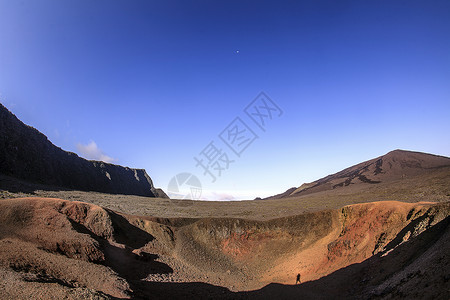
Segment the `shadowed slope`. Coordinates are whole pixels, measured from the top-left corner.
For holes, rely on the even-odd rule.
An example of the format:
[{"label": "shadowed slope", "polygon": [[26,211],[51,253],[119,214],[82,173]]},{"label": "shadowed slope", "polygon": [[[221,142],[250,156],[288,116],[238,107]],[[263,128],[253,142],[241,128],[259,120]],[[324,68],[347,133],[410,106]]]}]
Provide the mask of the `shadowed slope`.
[{"label": "shadowed slope", "polygon": [[110,193],[137,195],[155,197],[155,196],[164,197],[164,192],[155,189],[151,179],[144,169],[133,169],[99,161],[89,161],[79,157],[73,153],[64,151],[50,142],[45,135],[33,128],[24,124],[0,103],[0,174],[51,186],[46,188],[56,189],[61,188]]},{"label": "shadowed slope", "polygon": [[[391,243],[397,244],[404,241],[437,223],[449,214],[449,208],[447,204],[434,205],[430,203],[411,204],[391,201],[346,206],[340,210],[330,210],[265,221],[254,221],[238,219],[202,219],[177,231],[178,256],[198,268],[207,270],[213,275],[229,278],[234,290],[255,288],[271,282],[291,283],[297,273],[301,273],[304,281],[317,279],[343,267],[360,262],[385,249]],[[404,230],[400,241],[393,240]]]},{"label": "shadowed slope", "polygon": [[[114,297],[123,298],[128,298],[132,291],[127,280],[144,278],[150,273],[169,273],[173,270],[165,264],[155,261],[156,256],[143,252],[135,252],[134,250],[150,242],[154,239],[150,234],[132,225],[121,216],[95,205],[74,201],[68,201],[57,199],[25,198],[0,201],[0,266],[3,270],[10,268],[25,275],[16,275],[16,282],[21,282],[20,278],[30,273],[42,276],[44,281],[56,282],[70,289],[81,286],[88,289],[92,289]],[[10,274],[9,270],[1,274]]]},{"label": "shadowed slope", "polygon": [[[448,272],[450,265],[450,216],[411,239],[398,245],[391,251],[382,252],[360,263],[350,265],[317,280],[304,283],[300,285],[291,285],[271,284],[259,290],[244,293],[250,299],[293,299],[297,298],[306,299],[433,299],[448,299],[450,295],[450,285]],[[401,233],[398,237],[403,237]]]}]

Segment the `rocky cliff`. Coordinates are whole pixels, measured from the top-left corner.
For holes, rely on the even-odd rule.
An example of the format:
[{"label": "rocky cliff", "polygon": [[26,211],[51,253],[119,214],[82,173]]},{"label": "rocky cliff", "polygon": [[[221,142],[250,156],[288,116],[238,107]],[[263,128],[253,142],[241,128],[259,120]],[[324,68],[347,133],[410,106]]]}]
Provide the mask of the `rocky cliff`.
[{"label": "rocky cliff", "polygon": [[26,125],[0,103],[0,173],[6,175],[28,181],[52,186],[85,191],[94,191],[108,193],[137,195],[154,197],[159,194],[154,187],[151,179],[144,169],[134,169],[97,161],[91,161],[81,158],[73,153],[65,151],[51,143],[46,136],[34,128]]}]

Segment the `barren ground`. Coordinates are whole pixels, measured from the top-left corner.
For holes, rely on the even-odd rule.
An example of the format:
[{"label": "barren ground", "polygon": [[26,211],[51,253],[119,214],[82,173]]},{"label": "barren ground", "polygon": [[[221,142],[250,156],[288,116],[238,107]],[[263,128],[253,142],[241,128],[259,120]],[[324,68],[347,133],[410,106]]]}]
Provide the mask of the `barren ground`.
[{"label": "barren ground", "polygon": [[177,217],[190,218],[217,217],[240,218],[264,220],[326,209],[337,209],[346,205],[379,201],[400,201],[412,203],[422,201],[441,202],[450,201],[450,166],[436,171],[425,173],[420,176],[410,177],[370,186],[350,186],[340,189],[320,192],[292,198],[243,201],[225,201],[221,202],[213,201],[186,201],[123,195],[116,195],[93,192],[87,192],[66,190],[28,183],[0,175],[0,198],[27,197],[31,196],[57,198],[80,201],[94,204],[120,212],[133,215],[162,217],[171,218]]},{"label": "barren ground", "polygon": [[[432,295],[443,298],[448,296],[448,228],[450,209],[450,203],[435,204],[430,202],[408,203],[389,201],[351,205],[338,209],[317,211],[262,221],[239,218],[161,218],[123,214],[84,202],[35,197],[28,198],[5,199],[0,201],[0,274],[3,278],[0,293],[4,298],[25,298],[37,295],[43,299],[65,295],[69,298],[78,299],[83,297],[94,299],[105,297],[138,298],[194,297],[207,298],[260,298],[273,297],[292,298],[301,294],[308,298],[333,298],[337,296],[363,298],[369,295],[392,296],[393,292],[407,293],[418,290],[403,288],[407,279],[411,276],[421,278],[438,266],[444,267],[439,272],[433,271],[436,278]],[[297,272],[302,275],[302,285],[293,285]]]},{"label": "barren ground", "polygon": [[[75,191],[28,183],[0,175],[0,297],[6,299],[52,298],[83,299],[126,298],[147,299],[186,298],[273,298],[288,299],[300,297],[307,299],[353,298],[358,299],[425,298],[450,299],[449,271],[450,167],[445,167],[413,176],[372,185],[351,185],[338,189],[289,198],[230,202],[187,201]],[[294,285],[297,272],[301,274],[302,285]]]}]

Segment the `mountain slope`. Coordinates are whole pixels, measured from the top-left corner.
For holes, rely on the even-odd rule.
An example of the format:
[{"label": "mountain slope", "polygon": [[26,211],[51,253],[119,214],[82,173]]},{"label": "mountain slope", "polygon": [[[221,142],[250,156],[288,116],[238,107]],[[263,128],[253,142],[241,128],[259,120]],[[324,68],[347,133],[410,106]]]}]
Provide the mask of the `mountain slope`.
[{"label": "mountain slope", "polygon": [[450,158],[424,153],[400,150],[394,150],[382,156],[353,166],[345,169],[339,172],[325,177],[310,183],[306,183],[295,189],[290,189],[283,193],[268,198],[274,199],[300,196],[325,191],[350,187],[351,186],[363,186],[376,185],[382,183],[394,182],[394,181],[423,175],[446,168],[450,170]]},{"label": "mountain slope", "polygon": [[34,128],[26,125],[0,104],[0,173],[5,175],[32,182],[71,189],[119,194],[128,194],[154,197],[159,194],[154,187],[151,179],[144,169],[134,169],[97,161],[89,161],[80,157],[73,153],[64,151],[50,142],[45,135]]}]

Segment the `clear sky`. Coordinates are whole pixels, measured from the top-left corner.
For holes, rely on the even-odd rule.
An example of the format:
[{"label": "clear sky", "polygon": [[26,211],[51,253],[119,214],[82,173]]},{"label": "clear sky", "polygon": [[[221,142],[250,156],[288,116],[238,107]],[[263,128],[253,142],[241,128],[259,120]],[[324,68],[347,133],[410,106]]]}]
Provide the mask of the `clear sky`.
[{"label": "clear sky", "polygon": [[[44,133],[57,146],[85,157],[101,159],[126,166],[145,168],[157,186],[166,189],[172,177],[182,172],[193,173],[201,181],[204,197],[211,199],[240,199],[271,195],[338,171],[349,166],[399,148],[450,156],[450,1],[319,1],[160,1],[62,0],[20,1],[0,0],[0,101],[23,121]],[[284,113],[273,112],[272,120],[266,118],[264,131],[243,111],[262,90]],[[233,161],[214,181],[196,162],[211,143],[224,154]],[[238,156],[224,143],[230,136],[226,130],[241,127],[243,122],[256,138]],[[249,136],[234,141],[246,145]]]}]

